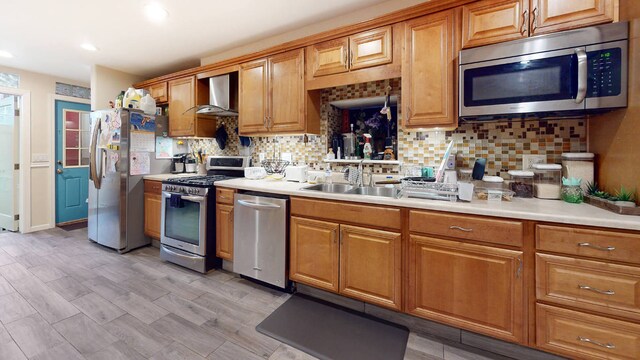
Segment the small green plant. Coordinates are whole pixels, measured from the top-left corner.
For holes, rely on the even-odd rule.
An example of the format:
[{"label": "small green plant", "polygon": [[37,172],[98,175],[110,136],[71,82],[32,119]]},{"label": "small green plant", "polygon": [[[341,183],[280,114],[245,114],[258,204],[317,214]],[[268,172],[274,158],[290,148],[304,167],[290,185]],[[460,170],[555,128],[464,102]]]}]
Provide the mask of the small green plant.
[{"label": "small green plant", "polygon": [[596,197],[604,199],[609,199],[610,197],[610,193],[609,195],[606,191],[598,190],[591,194]]},{"label": "small green plant", "polygon": [[594,181],[595,182],[587,182],[587,194],[590,195],[594,195],[595,197],[595,193],[599,191],[598,184],[598,183]]},{"label": "small green plant", "polygon": [[619,188],[621,189],[616,191],[615,195],[616,201],[627,201],[631,202],[635,201],[635,189],[634,191],[628,190],[623,186]]}]

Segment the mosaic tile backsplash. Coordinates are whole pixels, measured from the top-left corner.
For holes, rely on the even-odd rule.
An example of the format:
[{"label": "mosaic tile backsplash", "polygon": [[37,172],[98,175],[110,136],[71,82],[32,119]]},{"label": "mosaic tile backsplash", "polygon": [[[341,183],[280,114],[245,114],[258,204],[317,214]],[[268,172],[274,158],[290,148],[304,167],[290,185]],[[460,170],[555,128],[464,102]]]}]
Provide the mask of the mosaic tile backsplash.
[{"label": "mosaic tile backsplash", "polygon": [[[398,159],[406,166],[433,166],[439,164],[448,142],[454,140],[454,151],[457,167],[471,167],[476,158],[487,158],[486,171],[488,175],[502,175],[508,170],[521,168],[522,154],[544,154],[550,163],[560,163],[560,155],[564,152],[587,152],[587,119],[564,119],[562,120],[531,120],[519,122],[508,122],[461,124],[455,131],[416,131],[398,130]],[[340,132],[341,111],[328,103],[339,100],[384,96],[387,86],[392,86],[391,95],[398,96],[398,111],[397,118],[402,122],[400,78],[385,80],[323,89],[322,94],[320,135],[314,135],[302,136],[253,137],[250,150],[256,164],[259,152],[265,152],[268,158],[283,152],[291,152],[294,162],[308,163],[312,169],[323,170],[326,165],[321,161],[327,152],[331,136],[336,132]],[[214,139],[199,139],[189,140],[190,147],[200,148],[212,155],[237,155],[241,148],[236,131],[238,118],[219,118],[218,124],[226,128],[229,138],[225,149],[221,150]],[[395,172],[402,170],[397,167],[377,167],[374,172]]]}]

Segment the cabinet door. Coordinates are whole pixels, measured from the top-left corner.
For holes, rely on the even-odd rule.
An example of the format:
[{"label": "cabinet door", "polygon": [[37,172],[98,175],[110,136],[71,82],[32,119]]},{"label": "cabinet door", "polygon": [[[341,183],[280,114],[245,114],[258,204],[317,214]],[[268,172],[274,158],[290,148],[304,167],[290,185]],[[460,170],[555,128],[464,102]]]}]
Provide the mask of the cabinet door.
[{"label": "cabinet door", "polygon": [[611,22],[614,20],[614,12],[615,0],[573,0],[569,1],[547,0],[531,0],[531,15],[530,34],[535,35],[566,30],[576,28]]},{"label": "cabinet door", "polygon": [[455,9],[429,15],[406,22],[405,33],[405,51],[403,60],[402,77],[403,116],[405,127],[438,127],[453,128],[457,126],[456,95],[455,73],[458,67],[456,63],[458,48],[455,14]]},{"label": "cabinet door", "polygon": [[290,270],[289,279],[295,281],[333,292],[338,292],[338,271],[339,267],[338,260],[339,255],[338,234],[339,225],[335,223],[307,219],[296,217],[291,217],[290,248]]},{"label": "cabinet door", "polygon": [[351,226],[340,225],[340,293],[374,304],[397,310],[401,310],[401,233],[391,232]]},{"label": "cabinet door", "polygon": [[305,127],[304,84],[304,49],[299,49],[274,56],[269,59],[269,73],[270,99],[269,107],[270,111],[267,120],[269,131],[274,133],[281,132],[303,132]]},{"label": "cabinet door", "polygon": [[161,208],[162,202],[161,195],[146,193],[144,195],[144,232],[146,235],[155,239],[160,239],[161,225]]},{"label": "cabinet door", "polygon": [[412,314],[509,341],[520,342],[524,340],[524,309],[522,252],[412,235],[410,236],[409,265],[408,312]]},{"label": "cabinet door", "polygon": [[528,36],[528,14],[529,0],[505,0],[499,1],[485,0],[466,5],[462,7],[462,48],[466,48],[490,44],[523,38]]},{"label": "cabinet door", "polygon": [[183,79],[172,80],[168,82],[169,92],[169,136],[195,136],[195,111],[184,112],[190,109],[195,105],[195,77],[181,78]]},{"label": "cabinet door", "polygon": [[262,59],[241,65],[239,73],[239,116],[238,120],[239,126],[239,132],[242,134],[266,132],[267,101],[267,83],[268,79],[267,74],[267,59]]},{"label": "cabinet door", "polygon": [[312,54],[311,58],[313,63],[313,76],[319,76],[346,72],[349,70],[348,65],[348,55],[349,38],[348,37],[332,40],[310,46]]},{"label": "cabinet door", "polygon": [[233,261],[233,243],[234,219],[233,206],[222,204],[216,204],[216,256],[228,260]]},{"label": "cabinet door", "polygon": [[392,62],[392,27],[389,26],[372,30],[351,36],[349,39],[350,63],[350,69],[353,70],[385,64]]},{"label": "cabinet door", "polygon": [[167,84],[167,82],[162,82],[160,83],[151,85],[148,89],[149,92],[151,96],[155,99],[157,103],[163,103],[168,101]]}]

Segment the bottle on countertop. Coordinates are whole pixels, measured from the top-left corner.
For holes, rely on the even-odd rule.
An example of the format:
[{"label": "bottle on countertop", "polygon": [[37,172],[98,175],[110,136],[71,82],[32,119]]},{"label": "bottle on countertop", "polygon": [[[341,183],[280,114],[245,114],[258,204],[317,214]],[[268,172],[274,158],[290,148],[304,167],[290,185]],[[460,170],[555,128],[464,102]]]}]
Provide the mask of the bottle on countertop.
[{"label": "bottle on countertop", "polygon": [[341,149],[339,146],[337,149],[336,158],[339,159],[341,158]]},{"label": "bottle on countertop", "polygon": [[364,134],[365,139],[365,143],[363,149],[363,158],[370,161],[372,152],[372,147],[370,143],[371,135],[369,134]]},{"label": "bottle on countertop", "polygon": [[335,155],[333,151],[333,147],[332,149],[331,147],[326,155],[326,158],[324,159],[329,160],[333,160],[335,159]]},{"label": "bottle on countertop", "polygon": [[123,91],[121,91],[119,95],[116,98],[115,104],[115,108],[122,108],[123,106],[123,99],[124,101],[125,92]]}]

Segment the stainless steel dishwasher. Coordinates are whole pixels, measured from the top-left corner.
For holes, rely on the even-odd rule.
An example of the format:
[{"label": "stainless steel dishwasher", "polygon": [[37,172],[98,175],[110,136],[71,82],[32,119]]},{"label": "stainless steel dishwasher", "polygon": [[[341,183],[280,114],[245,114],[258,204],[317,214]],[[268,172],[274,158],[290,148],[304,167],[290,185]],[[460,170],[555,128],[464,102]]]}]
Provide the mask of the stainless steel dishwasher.
[{"label": "stainless steel dishwasher", "polygon": [[272,197],[268,194],[236,193],[234,199],[234,250],[233,271],[237,273],[284,289],[287,285],[286,276],[287,211],[287,197]]}]

